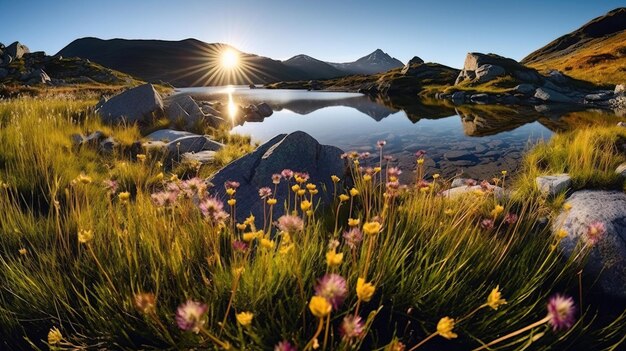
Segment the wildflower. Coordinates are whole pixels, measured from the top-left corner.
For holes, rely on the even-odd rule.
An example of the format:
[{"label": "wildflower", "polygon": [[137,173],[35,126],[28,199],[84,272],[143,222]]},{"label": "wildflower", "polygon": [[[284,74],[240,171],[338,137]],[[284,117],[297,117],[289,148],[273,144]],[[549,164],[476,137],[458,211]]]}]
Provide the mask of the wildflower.
[{"label": "wildflower", "polygon": [[496,286],[490,293],[488,296],[487,301],[487,305],[493,309],[496,310],[502,305],[507,304],[506,300],[501,297],[501,293],[499,290],[499,286]]},{"label": "wildflower", "polygon": [[343,259],[343,253],[338,253],[333,249],[334,250],[329,250],[326,254],[326,261],[327,265],[331,267],[338,266],[342,263]]},{"label": "wildflower", "polygon": [[358,299],[363,301],[365,302],[369,302],[373,296],[373,295],[375,291],[375,287],[374,285],[370,283],[366,283],[364,278],[358,277],[357,282],[356,291]]},{"label": "wildflower", "polygon": [[139,293],[134,296],[134,300],[135,306],[140,313],[146,314],[150,314],[155,312],[156,306],[156,296],[152,293]]},{"label": "wildflower", "polygon": [[355,227],[359,225],[360,221],[360,219],[356,218],[357,219],[349,218],[348,221],[348,225],[351,227]]},{"label": "wildflower", "polygon": [[229,199],[228,201],[227,199],[227,204],[231,206],[235,206],[236,202],[236,199]]},{"label": "wildflower", "polygon": [[173,174],[170,178],[169,180],[172,182],[176,182],[179,181],[178,175],[177,174]]},{"label": "wildflower", "polygon": [[406,349],[406,345],[403,343],[397,340],[393,340],[386,349],[386,350],[391,351],[403,351]]},{"label": "wildflower", "polygon": [[339,241],[335,239],[331,239],[328,244],[328,249],[331,250],[336,250],[339,246],[340,245]]},{"label": "wildflower", "polygon": [[424,163],[424,159],[423,158],[419,158],[417,161],[418,166],[419,165],[422,165]]},{"label": "wildflower", "polygon": [[306,184],[306,188],[309,190],[314,190],[316,189],[316,185],[311,183],[307,183],[309,184]]},{"label": "wildflower", "polygon": [[128,203],[128,202],[130,198],[130,193],[128,192],[122,192],[118,194],[118,197],[121,202],[121,203],[125,204]]},{"label": "wildflower", "polygon": [[359,193],[359,191],[355,188],[351,188],[349,192],[352,197],[354,197],[358,195]]},{"label": "wildflower", "polygon": [[244,252],[247,250],[248,246],[246,243],[246,242],[240,240],[236,240],[231,243],[233,250],[237,252]]},{"label": "wildflower", "polygon": [[392,167],[387,170],[387,174],[390,178],[392,177],[396,179],[397,179],[402,172],[398,167]]},{"label": "wildflower", "polygon": [[547,306],[549,319],[548,323],[552,326],[554,331],[570,329],[574,323],[575,319],[574,315],[576,311],[572,297],[567,297],[557,294],[551,298]]},{"label": "wildflower", "polygon": [[267,200],[267,204],[271,206],[275,205],[277,203],[277,199],[275,198],[271,198]]},{"label": "wildflower", "polygon": [[606,229],[605,224],[599,221],[594,221],[588,226],[587,233],[587,240],[589,244],[594,245],[596,244],[602,235],[606,232]]},{"label": "wildflower", "polygon": [[236,192],[237,191],[233,188],[227,188],[226,190],[226,194],[230,196],[233,196]]},{"label": "wildflower", "polygon": [[445,210],[444,209],[444,214],[448,215],[449,216],[453,215],[454,213],[455,212],[451,209],[449,208]]},{"label": "wildflower", "polygon": [[302,189],[298,190],[297,194],[300,196],[303,196],[305,194],[306,190],[305,189]]},{"label": "wildflower", "polygon": [[353,249],[362,241],[363,237],[362,233],[358,228],[354,227],[350,229],[350,230],[343,233],[343,237],[346,243],[349,247]]},{"label": "wildflower", "polygon": [[297,350],[290,342],[286,341],[281,341],[274,347],[274,351],[297,351]]},{"label": "wildflower", "polygon": [[146,155],[144,154],[137,154],[136,157],[140,162],[144,162],[146,159]]},{"label": "wildflower", "polygon": [[500,205],[496,205],[492,211],[491,212],[492,217],[496,218],[500,214],[504,211],[504,207]]},{"label": "wildflower", "polygon": [[368,222],[363,225],[363,232],[367,235],[374,235],[379,233],[382,227],[380,223],[375,221],[373,222]]},{"label": "wildflower", "polygon": [[301,218],[297,216],[287,215],[282,215],[278,220],[278,228],[283,232],[293,234],[299,231],[303,231],[304,224]]},{"label": "wildflower", "polygon": [[568,232],[563,228],[561,228],[557,231],[556,235],[559,240],[561,240],[568,236]]},{"label": "wildflower", "polygon": [[176,201],[177,200],[178,192],[164,191],[162,191],[157,193],[151,194],[151,198],[153,202],[155,205],[160,207],[173,205]]},{"label": "wildflower", "polygon": [[363,336],[364,328],[364,324],[360,316],[347,315],[343,320],[339,328],[339,333],[343,340],[349,340],[361,338]]},{"label": "wildflower", "polygon": [[416,159],[417,158],[422,158],[425,154],[426,156],[426,151],[422,150],[418,150],[415,154]]},{"label": "wildflower", "polygon": [[209,220],[212,224],[217,225],[221,225],[229,216],[223,209],[223,203],[215,197],[207,197],[199,203],[199,208],[204,218]]},{"label": "wildflower", "polygon": [[296,193],[300,190],[300,186],[297,184],[296,184],[291,187],[292,191]]},{"label": "wildflower", "polygon": [[441,318],[437,325],[437,330],[438,334],[447,339],[451,339],[456,338],[459,336],[457,334],[453,332],[454,326],[455,328],[455,323],[454,319],[448,317],[445,317]]},{"label": "wildflower", "polygon": [[281,179],[281,175],[279,174],[273,174],[272,177],[272,183],[275,184],[279,184]]},{"label": "wildflower", "polygon": [[309,190],[309,193],[313,195],[315,195],[319,192],[318,191],[317,189],[313,189]]},{"label": "wildflower", "polygon": [[60,343],[63,339],[63,335],[62,334],[57,327],[52,327],[49,331],[47,336],[48,344],[51,345],[56,345]]},{"label": "wildflower", "polygon": [[565,203],[563,206],[563,210],[568,211],[570,211],[572,209],[572,205],[569,203]]},{"label": "wildflower", "polygon": [[267,198],[267,197],[271,196],[272,192],[272,190],[268,187],[263,187],[259,189],[258,193],[260,198],[263,199]]},{"label": "wildflower", "polygon": [[262,238],[260,242],[261,246],[264,248],[269,249],[273,249],[275,245],[275,242],[271,240],[266,238]]},{"label": "wildflower", "polygon": [[389,162],[393,160],[393,156],[389,155],[386,155],[382,158],[386,161]]},{"label": "wildflower", "polygon": [[349,198],[349,196],[345,194],[341,194],[340,196],[339,194],[339,198],[340,202],[344,202],[348,200]]},{"label": "wildflower", "polygon": [[326,317],[330,313],[332,308],[331,304],[327,300],[327,299],[321,296],[313,296],[309,303],[309,308],[311,312],[315,317],[322,318]]},{"label": "wildflower", "polygon": [[88,184],[92,182],[92,178],[88,176],[83,173],[80,173],[75,180],[77,182],[84,184]]},{"label": "wildflower", "polygon": [[244,273],[245,269],[244,267],[240,266],[241,267],[236,267],[232,268],[232,274],[236,277],[240,276]]},{"label": "wildflower", "polygon": [[367,174],[363,176],[363,180],[366,182],[367,182],[371,181],[372,177],[368,174]]},{"label": "wildflower", "polygon": [[386,145],[386,141],[384,140],[378,140],[377,143],[377,147],[380,148],[384,148],[382,147]]},{"label": "wildflower", "polygon": [[245,223],[237,223],[236,225],[237,229],[241,230],[245,230],[247,226]]},{"label": "wildflower", "polygon": [[370,157],[370,152],[364,152],[359,155],[359,156],[361,159],[365,159]]},{"label": "wildflower", "polygon": [[225,188],[227,189],[231,189],[235,190],[240,187],[240,183],[235,181],[226,181],[224,184]]},{"label": "wildflower", "polygon": [[293,177],[294,172],[292,170],[288,169],[284,169],[281,173],[281,176],[286,179],[289,180]]},{"label": "wildflower", "polygon": [[311,208],[311,204],[310,201],[306,200],[303,200],[300,205],[302,211],[307,211]]},{"label": "wildflower", "polygon": [[301,184],[307,182],[309,178],[309,174],[307,173],[299,172],[294,174],[297,183]]},{"label": "wildflower", "polygon": [[440,176],[440,174],[436,173],[432,175],[433,179],[438,179]]},{"label": "wildflower", "polygon": [[164,175],[163,172],[158,173],[155,177],[155,180],[160,181],[164,179]]},{"label": "wildflower", "polygon": [[504,177],[505,176],[507,175],[507,171],[506,170],[502,170],[501,173]]},{"label": "wildflower", "polygon": [[27,253],[27,249],[25,248],[20,248],[19,250],[18,248],[18,253],[21,255],[26,255]]},{"label": "wildflower", "polygon": [[383,169],[379,166],[374,167],[373,169],[375,173],[378,173]]},{"label": "wildflower", "polygon": [[315,286],[315,294],[324,298],[332,305],[333,309],[337,310],[346,298],[348,291],[346,281],[343,277],[337,274],[325,274],[322,278],[318,280],[318,284]]},{"label": "wildflower", "polygon": [[247,232],[242,235],[243,240],[246,242],[250,242],[258,237],[256,232]]},{"label": "wildflower", "polygon": [[251,214],[249,217],[248,216],[244,222],[246,225],[250,225],[250,226],[254,225],[255,219],[254,215]]},{"label": "wildflower", "polygon": [[92,230],[89,230],[81,229],[78,234],[78,240],[80,243],[85,244],[92,240],[93,238],[93,234]]},{"label": "wildflower", "polygon": [[241,313],[236,314],[236,319],[239,324],[245,327],[250,325],[254,316],[254,314],[250,312],[239,312]]},{"label": "wildflower", "polygon": [[504,222],[510,225],[514,224],[517,222],[518,218],[517,214],[509,212],[505,217],[504,220]]},{"label": "wildflower", "polygon": [[489,230],[494,228],[494,221],[491,219],[483,219],[480,224],[483,229]]},{"label": "wildflower", "polygon": [[176,315],[176,321],[179,328],[186,331],[191,331],[195,333],[199,333],[201,327],[205,324],[204,315],[208,309],[207,305],[192,300],[188,300],[187,302],[180,305],[177,310]]},{"label": "wildflower", "polygon": [[393,191],[399,189],[400,185],[400,184],[396,179],[395,181],[391,181],[386,183],[387,190],[388,189]]},{"label": "wildflower", "polygon": [[118,182],[114,180],[105,180],[103,181],[104,189],[110,194],[114,194],[117,192],[118,186]]},{"label": "wildflower", "polygon": [[340,179],[339,177],[335,175],[331,175],[331,179],[333,183],[337,183],[341,180]]}]

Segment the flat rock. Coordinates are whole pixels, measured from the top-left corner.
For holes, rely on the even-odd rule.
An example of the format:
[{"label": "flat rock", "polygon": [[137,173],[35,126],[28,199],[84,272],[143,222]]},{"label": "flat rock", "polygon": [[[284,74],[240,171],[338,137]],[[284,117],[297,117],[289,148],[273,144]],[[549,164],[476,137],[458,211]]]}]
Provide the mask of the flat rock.
[{"label": "flat rock", "polygon": [[[469,194],[475,193],[479,191],[485,192],[485,189],[482,188],[481,185],[470,186],[462,185],[463,186],[456,187],[446,190],[442,192],[442,196],[450,198],[457,198],[464,195]],[[505,193],[501,187],[490,185],[487,191],[492,193],[499,199],[504,197]]]},{"label": "flat rock", "polygon": [[158,130],[144,137],[148,140],[153,141],[162,141],[169,142],[174,141],[181,138],[191,136],[196,136],[196,134],[189,132],[170,129],[161,129],[163,130]]},{"label": "flat rock", "polygon": [[212,151],[219,151],[224,145],[205,136],[196,135],[179,138],[166,144],[165,148],[167,149],[167,159],[179,161],[184,153],[196,153],[207,150]]},{"label": "flat rock", "polygon": [[571,185],[571,177],[567,174],[559,174],[555,175],[542,176],[537,177],[535,181],[538,189],[543,194],[547,196],[554,196],[558,194],[567,190]]},{"label": "flat rock", "polygon": [[115,124],[124,122],[131,123],[143,122],[154,117],[155,114],[163,110],[163,103],[161,97],[152,84],[145,84],[138,87],[130,89],[111,98],[103,104],[97,111],[104,123]]},{"label": "flat rock", "polygon": [[215,158],[216,152],[217,151],[204,150],[206,151],[195,152],[197,153],[190,153],[190,152],[182,154],[182,161],[185,162],[198,162],[202,164],[205,164],[213,162]]},{"label": "flat rock", "polygon": [[[222,199],[227,200],[223,183],[230,180],[240,182],[240,187],[237,193],[237,218],[240,222],[252,212],[259,220],[263,215],[263,207],[258,195],[258,188],[270,186],[273,190],[272,175],[281,173],[282,169],[290,169],[296,172],[307,172],[310,176],[309,182],[318,185],[319,193],[315,196],[323,205],[331,202],[333,185],[330,175],[336,175],[343,179],[346,171],[345,163],[340,157],[343,151],[336,147],[319,144],[313,137],[301,131],[297,131],[287,135],[283,134],[277,136],[260,146],[253,152],[231,163],[216,173],[209,181],[216,185],[209,191]],[[284,204],[288,192],[285,180],[281,180],[276,193],[277,204],[274,208],[274,220],[284,213]]]},{"label": "flat rock", "polygon": [[559,245],[567,257],[578,254],[581,248],[580,244],[589,245],[589,225],[595,222],[601,222],[607,230],[593,246],[586,264],[584,272],[594,279],[599,276],[598,287],[602,293],[622,299],[626,298],[626,194],[620,191],[602,191],[584,190],[573,193],[566,201],[573,207],[569,212],[563,211],[554,222],[553,231],[560,229],[559,224],[568,232],[568,236],[563,239]]},{"label": "flat rock", "polygon": [[459,160],[467,160],[475,158],[475,157],[471,152],[462,150],[454,150],[452,151],[446,152],[444,155],[445,158],[452,161]]}]

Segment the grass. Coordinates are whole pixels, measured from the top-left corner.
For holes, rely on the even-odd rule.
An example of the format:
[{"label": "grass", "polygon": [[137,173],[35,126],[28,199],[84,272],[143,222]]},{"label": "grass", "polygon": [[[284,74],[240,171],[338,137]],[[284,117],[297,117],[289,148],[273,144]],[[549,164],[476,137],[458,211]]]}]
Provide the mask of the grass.
[{"label": "grass", "polygon": [[[537,222],[547,209],[532,197],[522,200],[499,200],[490,192],[476,192],[455,200],[436,195],[448,185],[440,179],[421,179],[422,165],[418,165],[418,187],[396,188],[388,163],[375,164],[361,173],[356,157],[348,160],[355,188],[345,201],[336,198],[329,211],[306,207],[305,198],[316,202],[315,179],[298,182],[305,192],[302,196],[287,189],[298,181],[282,179],[274,191],[290,191],[289,204],[276,204],[303,221],[302,226],[278,227],[261,217],[236,224],[222,213],[195,178],[179,179],[159,165],[161,160],[149,154],[143,162],[132,155],[103,156],[88,148],[72,149],[69,134],[104,128],[93,115],[83,112],[96,101],[22,99],[0,102],[0,282],[0,336],[3,348],[16,349],[217,349],[228,344],[237,349],[272,349],[278,342],[287,341],[303,350],[317,342],[322,349],[394,349],[402,342],[409,349],[427,340],[420,349],[441,350],[473,349],[546,317],[546,299],[556,292],[573,294],[579,290],[576,273],[582,262],[564,259],[552,246],[559,240]],[[555,333],[545,323],[495,346],[501,350],[589,349],[608,350],[625,345],[621,331],[626,325],[626,313],[601,321],[598,306],[587,304],[572,329]],[[314,315],[309,307],[318,280],[332,272],[346,279],[346,299],[327,315],[323,298]],[[249,149],[249,139],[219,130],[212,135],[229,145],[217,162],[226,163]],[[347,316],[362,316],[363,332],[353,338],[343,337],[338,330]],[[197,310],[199,319],[176,317],[176,310],[189,299],[207,305]],[[349,230],[348,217],[359,219],[356,229],[365,232],[362,242],[349,242],[341,233]],[[496,310],[486,305],[488,295],[497,285],[507,302]],[[615,160],[581,150],[583,159],[607,169]],[[105,130],[113,136],[140,137],[140,129],[116,127]],[[436,326],[443,317],[456,318],[455,338]],[[152,194],[176,194],[174,202],[162,206],[152,200]],[[338,180],[334,195],[347,194],[352,185]],[[373,285],[370,289],[356,289],[358,277]],[[344,257],[328,265],[327,256],[334,251]],[[200,168],[186,177],[209,174],[213,170]],[[252,320],[238,319],[237,314],[248,311],[254,314]],[[592,291],[591,282],[584,281],[585,302]],[[108,179],[118,182],[115,190],[102,185]],[[235,210],[224,203],[224,212]],[[245,250],[241,241],[249,238]]]}]

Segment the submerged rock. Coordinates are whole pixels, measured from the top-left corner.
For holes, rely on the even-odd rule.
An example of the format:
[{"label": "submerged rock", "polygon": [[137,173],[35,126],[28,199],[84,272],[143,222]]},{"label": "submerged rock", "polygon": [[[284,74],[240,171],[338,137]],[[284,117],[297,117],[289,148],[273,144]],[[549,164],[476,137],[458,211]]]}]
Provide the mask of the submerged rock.
[{"label": "submerged rock", "polygon": [[[258,189],[264,187],[270,187],[273,192],[272,174],[279,174],[285,169],[290,169],[296,172],[307,172],[310,177],[309,182],[317,185],[319,192],[315,197],[315,205],[318,200],[325,204],[332,200],[332,194],[333,184],[330,175],[336,175],[343,178],[346,170],[344,162],[341,158],[342,150],[333,146],[321,145],[312,137],[306,133],[298,131],[287,135],[282,134],[275,137],[259,147],[253,152],[231,163],[216,173],[209,181],[215,185],[209,191],[226,201],[224,185],[225,181],[236,181],[240,183],[240,187],[237,193],[237,220],[241,221],[252,213],[258,218],[262,218],[263,214],[262,200],[258,197]],[[284,205],[288,191],[286,182],[283,178],[277,188],[276,195],[277,203],[274,207],[274,220],[284,213]]]},{"label": "submerged rock", "polygon": [[576,256],[584,245],[592,248],[584,270],[593,280],[599,276],[598,287],[602,293],[622,299],[626,298],[626,194],[619,191],[599,191],[585,190],[573,193],[566,201],[573,207],[568,211],[563,211],[554,222],[553,228],[554,232],[562,228],[566,230],[568,234],[559,244],[567,257]]}]

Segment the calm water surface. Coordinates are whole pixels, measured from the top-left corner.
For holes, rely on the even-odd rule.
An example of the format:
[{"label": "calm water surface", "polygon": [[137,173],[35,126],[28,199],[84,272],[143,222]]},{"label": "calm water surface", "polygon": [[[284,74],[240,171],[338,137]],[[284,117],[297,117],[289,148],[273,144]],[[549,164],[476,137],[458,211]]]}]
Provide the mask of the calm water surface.
[{"label": "calm water surface", "polygon": [[197,100],[220,101],[227,104],[238,105],[266,102],[274,109],[273,115],[261,121],[233,121],[233,133],[250,134],[255,141],[264,142],[279,134],[300,130],[309,133],[321,143],[336,146],[343,150],[376,153],[376,140],[386,140],[385,153],[393,156],[397,164],[405,170],[415,169],[414,153],[419,150],[427,150],[426,164],[430,173],[438,172],[447,177],[462,174],[481,179],[489,179],[504,170],[513,171],[518,168],[524,150],[539,140],[549,138],[558,127],[560,117],[519,111],[502,107],[490,108],[474,106],[457,107],[416,102],[399,107],[393,103],[373,101],[366,96],[356,93],[322,92],[316,91],[250,89],[246,87],[206,87],[180,89],[181,93],[192,94]]}]

